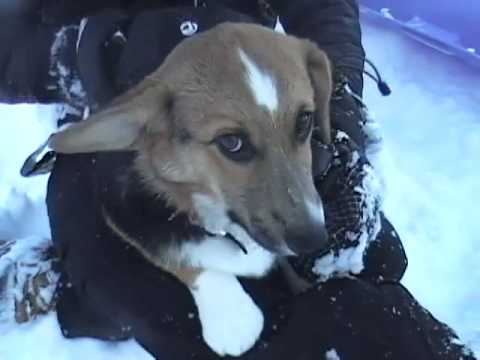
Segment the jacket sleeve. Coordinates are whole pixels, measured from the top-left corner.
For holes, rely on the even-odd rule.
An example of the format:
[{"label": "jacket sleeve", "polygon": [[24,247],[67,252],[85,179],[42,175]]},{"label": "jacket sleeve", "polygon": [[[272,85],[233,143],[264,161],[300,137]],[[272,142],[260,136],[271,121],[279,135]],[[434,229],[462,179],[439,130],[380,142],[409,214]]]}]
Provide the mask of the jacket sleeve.
[{"label": "jacket sleeve", "polygon": [[50,68],[50,58],[51,48],[57,29],[53,26],[43,25],[23,16],[6,19],[3,13],[0,19],[0,102],[8,103],[35,102],[47,103],[57,101],[55,83],[49,74]]},{"label": "jacket sleeve", "polygon": [[284,0],[271,0],[270,4],[279,15],[280,19],[287,33],[312,40],[329,55],[335,70],[340,72],[347,77],[351,88],[357,93],[361,95],[363,88],[363,80],[362,75],[365,53],[361,41],[361,29],[359,19],[359,10],[357,0],[300,0],[296,1]]},{"label": "jacket sleeve", "polygon": [[[65,101],[64,96],[65,91],[60,91],[62,86],[57,79],[59,74],[62,70],[55,65],[55,53],[59,45],[74,51],[78,26],[82,17],[107,7],[122,7],[124,3],[120,0],[95,1],[91,0],[80,1],[26,0],[13,5],[0,5],[0,102],[5,103],[49,103]],[[70,42],[67,47],[60,43],[66,41]],[[70,56],[73,62],[74,52]],[[64,59],[66,54],[61,54]]]}]

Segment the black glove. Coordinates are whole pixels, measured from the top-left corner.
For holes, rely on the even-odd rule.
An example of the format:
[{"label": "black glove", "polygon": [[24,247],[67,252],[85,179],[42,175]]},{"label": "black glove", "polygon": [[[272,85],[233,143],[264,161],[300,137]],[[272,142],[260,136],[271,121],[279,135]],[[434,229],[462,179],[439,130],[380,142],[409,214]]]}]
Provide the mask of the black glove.
[{"label": "black glove", "polygon": [[[375,238],[380,229],[380,183],[368,161],[354,142],[343,132],[334,130],[333,135],[333,143],[327,147],[316,140],[315,135],[312,140],[312,147],[314,166],[314,179],[316,187],[323,201],[325,211],[326,225],[330,240],[330,247],[322,252],[290,259],[291,263],[300,275],[310,280],[325,279],[337,273],[350,273],[358,274],[363,268],[363,254],[369,242]],[[326,151],[330,151],[330,160]]]}]

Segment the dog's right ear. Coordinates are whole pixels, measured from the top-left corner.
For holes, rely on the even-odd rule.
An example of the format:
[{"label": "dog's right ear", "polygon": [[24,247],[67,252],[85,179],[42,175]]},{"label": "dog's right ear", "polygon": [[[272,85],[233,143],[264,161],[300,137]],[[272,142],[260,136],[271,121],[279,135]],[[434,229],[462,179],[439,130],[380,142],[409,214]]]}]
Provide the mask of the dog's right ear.
[{"label": "dog's right ear", "polygon": [[132,149],[142,133],[147,121],[160,112],[162,92],[157,82],[154,84],[150,81],[146,80],[136,87],[116,99],[105,109],[80,122],[74,124],[62,131],[52,135],[49,140],[49,146],[58,153],[78,153],[125,150]]}]

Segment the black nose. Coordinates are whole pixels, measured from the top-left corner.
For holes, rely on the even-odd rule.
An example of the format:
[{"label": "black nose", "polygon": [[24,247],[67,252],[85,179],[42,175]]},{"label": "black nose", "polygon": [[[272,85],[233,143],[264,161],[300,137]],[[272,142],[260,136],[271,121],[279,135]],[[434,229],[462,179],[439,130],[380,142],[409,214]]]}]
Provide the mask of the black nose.
[{"label": "black nose", "polygon": [[286,241],[289,248],[292,251],[297,255],[313,253],[314,252],[325,249],[328,243],[328,235],[324,223],[314,223],[309,226],[297,227],[288,230],[286,234]]}]

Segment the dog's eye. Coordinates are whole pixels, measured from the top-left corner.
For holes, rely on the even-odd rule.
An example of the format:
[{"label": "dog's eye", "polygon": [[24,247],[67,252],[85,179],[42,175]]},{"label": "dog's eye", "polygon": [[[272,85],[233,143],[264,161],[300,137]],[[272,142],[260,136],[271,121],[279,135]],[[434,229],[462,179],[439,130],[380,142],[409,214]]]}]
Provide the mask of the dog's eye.
[{"label": "dog's eye", "polygon": [[298,114],[297,118],[295,130],[296,138],[297,136],[298,141],[302,142],[306,141],[311,131],[313,125],[314,119],[314,113],[310,111],[302,111]]},{"label": "dog's eye", "polygon": [[232,160],[241,162],[251,160],[255,152],[253,147],[250,143],[245,135],[239,134],[228,134],[226,135],[222,135],[216,138],[215,141],[216,144],[222,153],[227,157]]},{"label": "dog's eye", "polygon": [[243,146],[243,141],[241,137],[236,135],[222,135],[224,136],[220,136],[217,140],[218,144],[225,150],[229,152],[233,153],[237,152],[241,150]]}]

